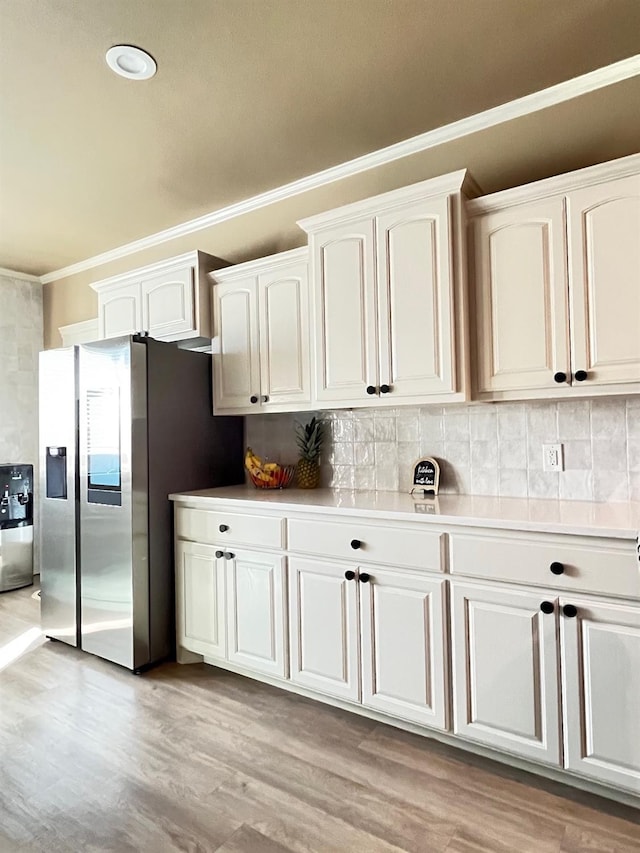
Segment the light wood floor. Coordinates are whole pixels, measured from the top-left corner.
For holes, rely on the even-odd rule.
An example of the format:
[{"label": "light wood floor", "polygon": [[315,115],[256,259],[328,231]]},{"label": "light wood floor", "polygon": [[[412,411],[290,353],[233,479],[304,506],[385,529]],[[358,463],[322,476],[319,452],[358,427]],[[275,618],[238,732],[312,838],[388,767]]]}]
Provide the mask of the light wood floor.
[{"label": "light wood floor", "polygon": [[[423,853],[535,853],[574,852],[638,853],[640,849],[639,813],[377,723],[204,665],[188,666],[166,665],[140,677],[65,646],[35,639],[35,647],[0,671],[0,853],[35,851],[54,853],[201,851],[224,853],[282,853],[286,851],[419,851]],[[0,649],[38,623],[39,606],[31,589],[0,595]]]}]

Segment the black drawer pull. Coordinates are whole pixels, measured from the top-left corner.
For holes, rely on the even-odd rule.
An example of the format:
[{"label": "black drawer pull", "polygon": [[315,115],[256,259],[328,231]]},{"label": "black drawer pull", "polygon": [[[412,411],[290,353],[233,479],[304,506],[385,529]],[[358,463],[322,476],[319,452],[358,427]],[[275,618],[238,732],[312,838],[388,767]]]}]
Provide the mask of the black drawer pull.
[{"label": "black drawer pull", "polygon": [[359,576],[359,581],[363,583],[368,583],[370,580],[370,575],[367,573],[360,573]]},{"label": "black drawer pull", "polygon": [[224,556],[224,552],[220,550],[216,550],[215,554],[216,558],[220,559],[221,558]]},{"label": "black drawer pull", "polygon": [[351,570],[347,570],[344,574],[345,579],[349,580],[347,581],[354,580],[355,576],[355,571]]},{"label": "black drawer pull", "polygon": [[360,549],[362,545],[361,541],[357,539],[353,539],[350,544],[352,549],[356,550]]},{"label": "black drawer pull", "polygon": [[552,614],[554,611],[554,604],[549,601],[543,601],[540,606],[541,611],[546,614]]},{"label": "black drawer pull", "polygon": [[550,564],[550,571],[555,575],[561,575],[564,573],[565,569],[564,565],[560,562],[555,561]]},{"label": "black drawer pull", "polygon": [[254,404],[258,403],[258,397],[257,395],[253,395],[250,397],[250,401],[253,405]]},{"label": "black drawer pull", "polygon": [[229,526],[225,524],[220,524],[219,527],[219,532],[223,533],[229,530]]},{"label": "black drawer pull", "polygon": [[376,387],[371,385],[368,385],[366,389],[367,394],[372,395],[376,394]]},{"label": "black drawer pull", "polygon": [[564,383],[567,381],[567,377],[566,373],[560,371],[555,373],[553,378],[556,383]]},{"label": "black drawer pull", "polygon": [[229,552],[225,552],[224,555],[225,559],[230,560],[234,558],[235,556],[233,553]]},{"label": "black drawer pull", "polygon": [[584,381],[588,379],[588,375],[587,371],[583,370],[578,370],[575,374],[575,379],[580,382]]},{"label": "black drawer pull", "polygon": [[564,615],[569,618],[574,618],[577,614],[577,607],[571,604],[568,604],[563,606],[562,610]]},{"label": "black drawer pull", "polygon": [[384,394],[390,393],[391,389],[391,388],[388,384],[384,384],[380,386],[380,391],[383,395]]}]

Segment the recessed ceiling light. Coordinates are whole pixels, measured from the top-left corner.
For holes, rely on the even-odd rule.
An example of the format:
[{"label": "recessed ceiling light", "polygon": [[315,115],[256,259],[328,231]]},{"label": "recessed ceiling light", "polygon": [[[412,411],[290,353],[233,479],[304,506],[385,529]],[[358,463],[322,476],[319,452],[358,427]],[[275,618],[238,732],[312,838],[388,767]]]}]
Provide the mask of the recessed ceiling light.
[{"label": "recessed ceiling light", "polygon": [[106,54],[106,62],[112,70],[119,75],[129,79],[145,80],[154,76],[157,70],[157,66],[154,58],[141,49],[130,45],[117,45],[110,48]]}]

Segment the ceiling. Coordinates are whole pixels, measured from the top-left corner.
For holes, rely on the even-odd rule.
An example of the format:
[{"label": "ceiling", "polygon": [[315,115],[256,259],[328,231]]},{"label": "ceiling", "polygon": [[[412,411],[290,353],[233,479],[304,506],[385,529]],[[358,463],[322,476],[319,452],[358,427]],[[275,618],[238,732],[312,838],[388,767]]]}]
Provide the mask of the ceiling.
[{"label": "ceiling", "polygon": [[[45,0],[0,0],[0,266],[38,275],[54,270],[404,139],[634,55],[640,52],[640,2],[634,0],[356,0]],[[142,83],[115,77],[104,61],[105,49],[117,43],[133,43],[151,52],[158,64],[158,76]],[[591,125],[601,124],[611,141],[629,134],[635,110],[618,110],[613,127],[603,98],[600,114],[589,113]]]}]

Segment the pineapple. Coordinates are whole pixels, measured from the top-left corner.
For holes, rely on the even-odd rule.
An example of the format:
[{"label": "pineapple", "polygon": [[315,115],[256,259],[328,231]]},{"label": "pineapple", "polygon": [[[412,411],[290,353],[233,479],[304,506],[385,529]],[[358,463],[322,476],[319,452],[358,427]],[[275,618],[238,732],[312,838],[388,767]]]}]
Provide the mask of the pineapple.
[{"label": "pineapple", "polygon": [[296,439],[300,455],[296,471],[298,488],[316,488],[319,484],[319,458],[324,438],[325,424],[314,416],[306,425],[298,423],[296,427]]}]

